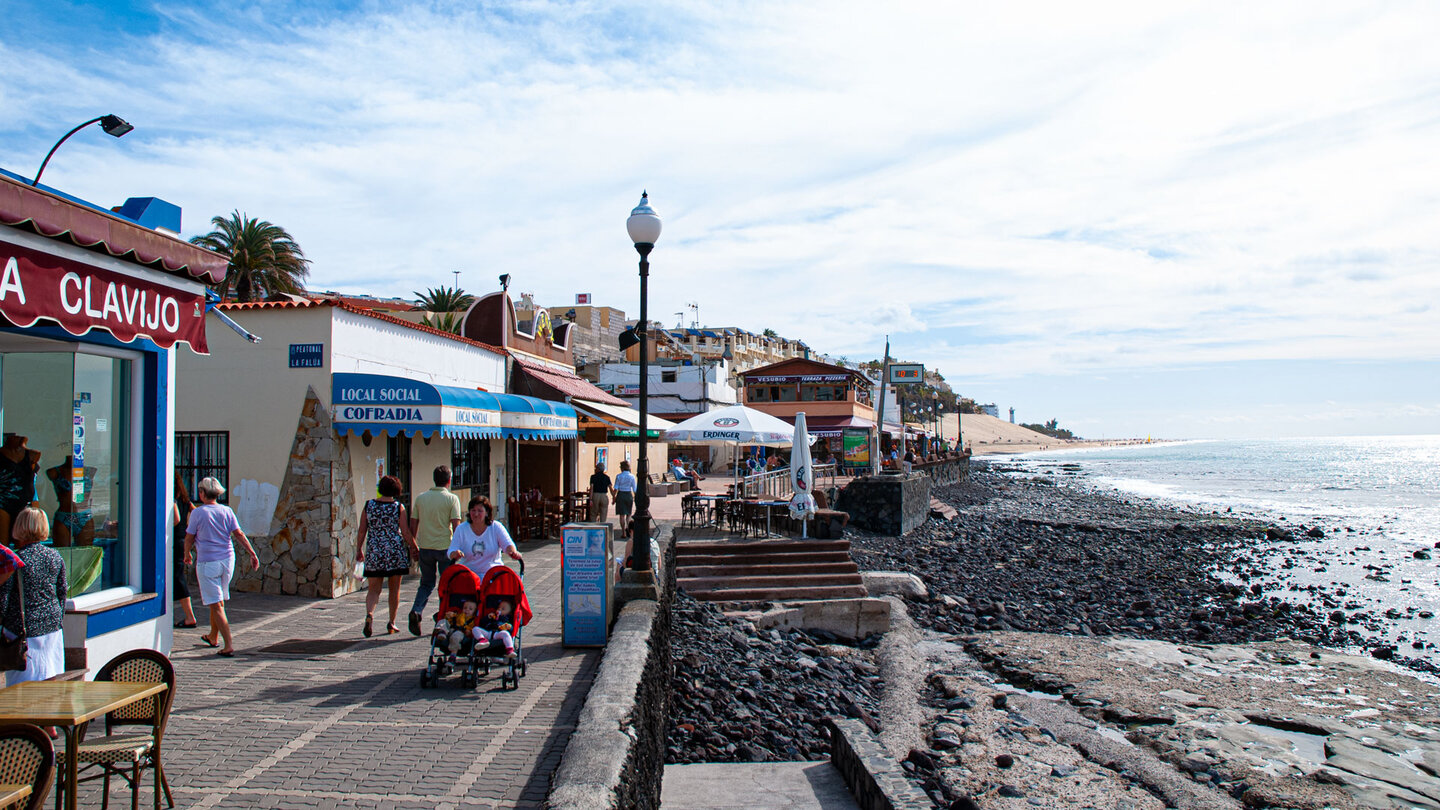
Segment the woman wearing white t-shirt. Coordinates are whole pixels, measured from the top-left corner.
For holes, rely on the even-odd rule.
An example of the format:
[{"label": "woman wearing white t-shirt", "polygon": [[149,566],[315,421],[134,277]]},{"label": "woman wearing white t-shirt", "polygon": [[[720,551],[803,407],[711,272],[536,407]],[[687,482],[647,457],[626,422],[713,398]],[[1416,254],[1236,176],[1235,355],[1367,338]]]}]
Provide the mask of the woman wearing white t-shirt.
[{"label": "woman wearing white t-shirt", "polygon": [[471,498],[468,505],[468,522],[460,524],[454,532],[448,552],[449,559],[464,565],[481,577],[491,568],[502,564],[500,558],[502,551],[515,560],[522,561],[522,557],[505,527],[493,519],[493,507],[487,497],[477,495]]}]

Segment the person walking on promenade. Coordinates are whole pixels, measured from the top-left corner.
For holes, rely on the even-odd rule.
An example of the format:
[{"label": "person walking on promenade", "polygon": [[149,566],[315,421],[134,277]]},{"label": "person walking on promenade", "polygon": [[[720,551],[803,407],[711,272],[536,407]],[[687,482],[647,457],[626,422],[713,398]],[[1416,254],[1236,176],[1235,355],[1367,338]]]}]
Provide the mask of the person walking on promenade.
[{"label": "person walking on promenade", "polygon": [[519,562],[523,560],[506,528],[498,521],[494,520],[494,509],[487,497],[476,495],[470,499],[467,510],[468,522],[460,525],[455,531],[447,553],[451,561],[461,563],[481,577],[492,567],[501,565],[500,556],[502,552]]},{"label": "person walking on promenade", "polygon": [[258,557],[230,507],[216,502],[226,490],[215,477],[205,477],[198,484],[199,504],[190,513],[186,528],[184,564],[195,564],[203,604],[209,608],[209,631],[200,638],[210,647],[220,647],[217,655],[230,658],[234,655],[233,638],[224,603],[230,599],[229,588],[235,566],[235,551],[232,541],[240,543],[248,555],[251,568],[258,571],[259,565]]},{"label": "person walking on promenade", "polygon": [[605,471],[605,465],[598,462],[595,466],[595,471],[590,478],[590,491],[589,518],[590,522],[608,522],[609,514],[610,496],[615,491],[610,478]]},{"label": "person walking on promenade", "polygon": [[615,498],[615,506],[621,535],[624,536],[630,522],[630,517],[633,512],[635,496],[638,486],[638,481],[630,469],[630,462],[621,460],[620,471],[614,482]]},{"label": "person walking on promenade", "polygon": [[0,622],[8,635],[25,637],[27,641],[26,669],[6,672],[6,686],[12,686],[23,681],[42,681],[64,672],[64,645],[62,624],[67,593],[67,584],[63,558],[52,548],[41,543],[50,537],[48,516],[38,508],[26,507],[16,516],[12,530],[15,555],[23,567],[0,592]]},{"label": "person walking on promenade", "polygon": [[172,562],[173,598],[178,605],[181,616],[174,624],[174,628],[194,628],[198,626],[191,601],[191,594],[188,587],[187,566],[185,562],[185,535],[187,530],[189,515],[194,510],[194,505],[180,475],[176,472],[174,484],[174,499],[171,512],[172,534]]},{"label": "person walking on promenade", "polygon": [[418,549],[418,559],[421,577],[408,622],[409,632],[418,637],[421,633],[421,622],[428,599],[435,587],[439,574],[451,564],[448,554],[448,549],[455,530],[464,519],[459,498],[448,489],[452,479],[450,467],[442,465],[435,468],[432,475],[434,486],[414,499],[414,514],[409,524]]},{"label": "person walking on promenade", "polygon": [[397,633],[396,620],[399,606],[401,578],[408,572],[411,558],[418,555],[404,505],[395,500],[401,495],[401,486],[397,477],[386,475],[378,483],[378,497],[365,502],[357,537],[357,558],[364,563],[364,572],[368,585],[363,636],[370,637],[373,632],[373,612],[378,602],[382,586],[388,584],[389,619],[387,625],[387,634]]}]

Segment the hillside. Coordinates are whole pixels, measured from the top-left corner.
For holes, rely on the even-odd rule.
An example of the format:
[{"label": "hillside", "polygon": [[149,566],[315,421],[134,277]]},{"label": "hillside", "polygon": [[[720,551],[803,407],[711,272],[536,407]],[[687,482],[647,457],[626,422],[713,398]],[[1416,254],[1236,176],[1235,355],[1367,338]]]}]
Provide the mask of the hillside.
[{"label": "hillside", "polygon": [[[980,414],[965,414],[962,421],[964,442],[970,444],[975,454],[1024,452],[1064,446],[1073,446],[1073,442],[1056,439],[991,416]],[[957,415],[950,414],[943,417],[943,435],[952,440],[957,431]]]}]

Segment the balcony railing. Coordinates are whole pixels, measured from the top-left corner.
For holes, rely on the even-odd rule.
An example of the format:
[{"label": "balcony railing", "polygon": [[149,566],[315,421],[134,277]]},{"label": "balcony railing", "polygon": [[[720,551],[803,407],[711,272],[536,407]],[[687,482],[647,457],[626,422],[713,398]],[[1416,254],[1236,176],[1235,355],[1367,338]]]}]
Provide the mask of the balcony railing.
[{"label": "balcony railing", "polygon": [[[741,497],[750,498],[789,499],[793,494],[790,478],[790,471],[788,467],[771,471],[761,472],[745,476],[740,480]],[[836,474],[836,465],[832,462],[814,465],[812,471],[815,488],[834,485]]]}]

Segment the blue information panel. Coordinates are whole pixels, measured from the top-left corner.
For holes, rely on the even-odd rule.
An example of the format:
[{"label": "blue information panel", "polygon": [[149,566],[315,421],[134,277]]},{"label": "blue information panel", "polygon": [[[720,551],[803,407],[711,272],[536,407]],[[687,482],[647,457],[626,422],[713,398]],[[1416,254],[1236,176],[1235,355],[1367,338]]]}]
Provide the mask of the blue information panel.
[{"label": "blue information panel", "polygon": [[564,646],[604,646],[608,639],[611,573],[613,568],[610,552],[610,524],[568,524],[562,527],[562,642]]},{"label": "blue information panel", "polygon": [[322,368],[324,359],[324,343],[306,343],[304,344],[289,344],[289,368]]}]

